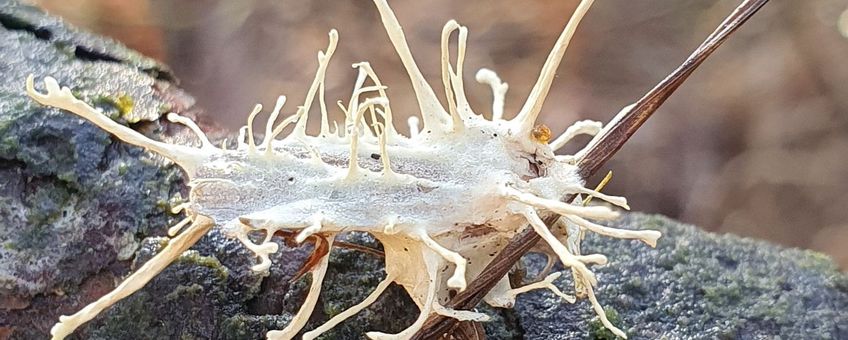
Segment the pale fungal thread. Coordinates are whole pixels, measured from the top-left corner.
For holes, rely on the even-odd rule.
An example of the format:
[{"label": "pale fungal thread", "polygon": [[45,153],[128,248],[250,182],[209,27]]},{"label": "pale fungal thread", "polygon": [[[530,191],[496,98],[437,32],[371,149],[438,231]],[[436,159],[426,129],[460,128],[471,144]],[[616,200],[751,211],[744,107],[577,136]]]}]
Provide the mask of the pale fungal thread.
[{"label": "pale fungal thread", "polygon": [[[623,338],[625,334],[609,322],[593,293],[597,281],[589,266],[608,262],[603,254],[580,254],[579,235],[589,231],[616,238],[640,240],[654,247],[660,232],[624,230],[599,225],[587,219],[613,219],[619,215],[607,206],[585,206],[579,197],[586,194],[627,209],[627,200],[585,188],[571,156],[553,154],[576,135],[601,133],[600,122],[580,121],[550,143],[550,131],[535,124],[567,45],[593,0],[582,0],[552,50],[528,99],[514,119],[504,120],[503,104],[508,86],[492,71],[484,69],[476,74],[477,81],[491,87],[493,95],[491,120],[473,111],[466,100],[462,75],[468,29],[450,20],[442,30],[442,78],[448,105],[443,107],[415,63],[399,23],[385,0],[375,0],[382,22],[412,82],[419,106],[422,127],[416,117],[409,118],[410,137],[399,134],[392,123],[392,110],[383,85],[368,62],[352,64],[359,71],[349,103],[338,105],[347,118],[340,124],[329,121],[324,95],[325,73],[338,41],[337,31],[330,31],[327,52],[318,52],[318,69],[303,104],[295,113],[277,122],[287,97],[279,96],[264,130],[264,138],[258,143],[251,123],[263,109],[259,104],[249,115],[247,125],[239,131],[238,146],[233,150],[215,147],[193,121],[170,113],[168,119],[189,127],[201,141],[199,148],[157,142],[117,123],[76,97],[50,77],[44,78],[45,93],[36,91],[32,75],[27,80],[27,93],[39,103],[70,111],[129,143],[146,148],[173,161],[188,174],[190,190],[189,202],[180,207],[188,218],[168,231],[176,235],[162,250],[114,290],[72,316],[62,316],[51,332],[54,339],[61,339],[117,301],[138,290],[215,225],[243,243],[259,259],[253,270],[265,271],[272,265],[269,256],[279,249],[271,239],[276,232],[288,233],[301,243],[312,236],[326,249],[331,249],[336,235],[348,231],[368,232],[383,244],[387,276],[368,297],[303,336],[311,340],[368,306],[393,282],[403,286],[421,310],[416,321],[398,334],[366,333],[372,339],[407,339],[419,330],[431,312],[462,320],[487,321],[489,317],[478,312],[454,310],[444,307],[451,289],[463,290],[516,233],[530,227],[543,238],[547,247],[536,247],[573,270],[577,295],[588,297],[604,326]],[[317,256],[309,271],[312,283],[305,301],[286,329],[266,333],[269,339],[291,339],[304,327],[317,301],[328,266],[329,250]],[[497,307],[512,307],[517,294],[545,288],[570,303],[576,298],[559,290],[553,283],[562,273],[546,274],[544,280],[521,287],[512,287],[505,276],[484,300]],[[317,95],[320,107],[320,132],[316,137],[305,134],[309,111]],[[556,227],[549,229],[539,216],[540,210],[562,215]],[[458,31],[457,57],[453,63],[449,54],[449,40]],[[247,234],[264,230],[264,240],[256,244]],[[559,198],[571,194],[579,196],[573,203],[560,202]],[[282,132],[293,124],[292,131],[284,136]]]}]

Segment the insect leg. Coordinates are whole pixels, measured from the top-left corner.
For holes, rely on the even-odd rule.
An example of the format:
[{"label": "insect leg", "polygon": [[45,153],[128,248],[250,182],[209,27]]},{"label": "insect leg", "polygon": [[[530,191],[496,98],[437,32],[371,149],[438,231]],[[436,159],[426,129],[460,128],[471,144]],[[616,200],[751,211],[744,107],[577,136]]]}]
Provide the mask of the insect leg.
[{"label": "insect leg", "polygon": [[465,272],[466,270],[467,260],[458,253],[445,248],[430,237],[423,228],[416,230],[413,236],[419,238],[425,245],[450,262],[454,263],[456,267],[453,275],[447,280],[447,285],[452,288],[456,288],[461,291],[466,288]]},{"label": "insect leg", "polygon": [[[312,276],[312,280],[310,288],[306,298],[300,309],[286,328],[279,331],[269,331],[266,335],[268,340],[275,340],[292,339],[300,330],[304,326],[305,326],[317,303],[323,281],[329,265],[329,253],[327,253],[318,265],[313,268],[311,272]],[[329,235],[328,239],[329,247],[331,247],[335,235]]]},{"label": "insect leg", "polygon": [[146,283],[156,276],[185,251],[193,245],[210,230],[214,223],[210,218],[198,215],[192,224],[182,233],[169,241],[167,245],[157,254],[110,292],[71,316],[61,316],[60,321],[51,328],[52,339],[56,340],[65,338],[81,325],[96,317],[102,311],[138,290],[144,287]]},{"label": "insect leg", "polygon": [[[627,210],[631,210],[628,204],[626,198],[619,196],[613,196],[604,194],[596,190],[589,189],[578,185],[570,186],[565,191],[576,193],[589,195],[589,196],[598,198],[602,200]],[[584,205],[588,204],[587,201]]]},{"label": "insect leg", "polygon": [[426,297],[421,304],[419,316],[414,323],[404,330],[396,334],[388,334],[380,332],[371,332],[365,333],[369,338],[379,340],[395,340],[408,339],[422,328],[427,319],[432,312],[434,302],[436,302],[437,292],[439,285],[438,268],[444,263],[442,258],[436,253],[428,248],[421,248],[425,263],[428,277]]},{"label": "insect leg", "polygon": [[656,247],[657,240],[663,235],[659,231],[651,230],[632,230],[613,228],[600,225],[589,221],[578,216],[570,215],[562,217],[582,227],[598,234],[623,239],[638,239],[652,247]]},{"label": "insect leg", "polygon": [[303,340],[310,340],[318,337],[318,336],[331,329],[343,321],[356,314],[374,303],[390,284],[394,281],[395,277],[391,275],[387,275],[377,286],[364,300],[340,313],[335,316],[317,328],[308,332],[303,335]]},{"label": "insect leg", "polygon": [[453,90],[456,96],[457,113],[462,118],[466,118],[473,114],[466,96],[464,89],[464,85],[462,77],[467,40],[468,30],[464,25],[459,27],[456,67],[456,72],[453,72],[449,64],[448,69]]},{"label": "insect leg", "polygon": [[607,207],[601,206],[580,206],[554,200],[542,198],[532,194],[523,192],[509,187],[501,187],[501,194],[506,198],[535,207],[549,210],[561,215],[576,215],[590,218],[603,219],[615,219],[619,214]]},{"label": "insect leg", "polygon": [[329,252],[329,243],[326,238],[320,235],[315,235],[310,238],[314,238],[314,246],[313,250],[309,256],[301,266],[301,267],[292,277],[288,282],[294,282],[300,279],[304,275],[312,270]]},{"label": "insect leg", "polygon": [[547,276],[552,270],[556,259],[552,254],[544,253],[546,257],[546,263],[542,270],[540,272],[537,278],[542,278],[540,277]]},{"label": "insect leg", "polygon": [[373,124],[377,132],[380,152],[380,159],[382,163],[383,168],[382,175],[387,178],[392,178],[396,177],[396,173],[392,170],[390,162],[390,157],[388,153],[387,146],[387,133],[385,125],[378,122]]},{"label": "insect leg", "polygon": [[348,174],[346,178],[353,178],[360,170],[358,163],[358,154],[360,126],[360,121],[362,120],[364,112],[370,107],[375,105],[379,105],[384,107],[388,105],[388,100],[383,97],[376,97],[374,98],[368,98],[361,104],[349,123],[348,128],[350,132],[350,146],[348,170]]},{"label": "insect leg", "polygon": [[514,300],[517,295],[537,289],[547,289],[568,302],[573,304],[576,300],[575,297],[565,294],[552,283],[563,274],[559,272],[548,274],[543,280],[510,290],[506,293]]},{"label": "insect leg", "polygon": [[611,324],[602,308],[595,297],[592,288],[596,283],[596,279],[591,271],[588,270],[583,263],[576,260],[581,256],[576,256],[568,252],[564,245],[557,240],[550,232],[545,224],[534,210],[528,209],[524,214],[534,229],[551,247],[559,256],[563,264],[577,270],[580,275],[574,278],[583,280],[582,288],[588,295],[594,310],[602,322],[602,324],[615,334],[626,339],[626,335],[622,331]]},{"label": "insect leg", "polygon": [[592,285],[585,285],[584,288],[592,305],[593,309],[598,316],[602,323],[607,329],[611,331],[616,335],[624,339],[628,339],[626,335],[623,331],[616,327],[609,321],[603,308],[599,303],[594,293]]},{"label": "insect leg", "polygon": [[[583,275],[590,284],[596,284],[596,280],[594,275],[585,265],[585,261],[581,261],[581,257],[571,254],[567,249],[551,232],[533,208],[528,207],[523,213],[533,229],[553,250],[557,255],[562,263],[568,267],[574,268]],[[605,260],[596,260],[591,262],[607,262]]]},{"label": "insect leg", "polygon": [[432,306],[434,312],[440,315],[464,321],[487,322],[491,320],[491,317],[483,313],[465,310],[458,310],[442,306],[438,302],[434,302]]}]

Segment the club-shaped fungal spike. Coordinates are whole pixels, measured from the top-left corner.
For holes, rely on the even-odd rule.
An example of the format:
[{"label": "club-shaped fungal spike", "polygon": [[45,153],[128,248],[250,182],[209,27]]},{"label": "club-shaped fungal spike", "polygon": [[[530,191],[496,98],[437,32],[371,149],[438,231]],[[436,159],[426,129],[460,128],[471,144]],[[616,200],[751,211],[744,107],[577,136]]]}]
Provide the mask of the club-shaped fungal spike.
[{"label": "club-shaped fungal spike", "polygon": [[[369,92],[377,92],[380,94],[379,98],[389,98],[385,96],[385,87],[381,85],[365,86],[365,81],[369,78],[374,78],[369,75],[370,68],[365,64],[357,63],[352,65],[353,68],[358,69],[359,73],[356,78],[353,88],[353,92],[348,103],[347,109],[341,108],[345,113],[345,122],[348,132],[350,132],[351,120],[357,117],[350,114],[356,112],[361,108],[360,97]],[[368,127],[368,123],[363,119],[358,119],[360,126],[358,132],[362,133],[364,137],[371,139],[375,136]],[[366,107],[367,110],[373,110],[373,107]],[[388,102],[385,107],[388,107]]]},{"label": "club-shaped fungal spike", "polygon": [[[73,96],[68,88],[60,88],[55,78],[45,78],[46,94],[35,91],[33,77],[27,78],[27,93],[40,103],[70,111],[126,141],[166,156],[188,173],[189,200],[178,207],[190,217],[169,228],[170,244],[110,293],[71,317],[62,317],[52,333],[59,340],[115,302],[137,290],[193,244],[215,224],[256,256],[255,271],[267,272],[273,264],[270,256],[280,250],[275,237],[283,237],[287,244],[315,243],[314,251],[293,278],[310,273],[311,285],[302,306],[285,329],[267,332],[268,339],[293,339],[307,323],[315,308],[329,264],[329,256],[338,234],[350,231],[371,233],[385,249],[377,253],[385,262],[386,277],[364,300],[331,318],[326,323],[304,334],[304,339],[314,339],[375,302],[392,282],[402,286],[418,306],[418,318],[399,334],[367,333],[371,339],[408,339],[421,330],[430,315],[480,322],[490,319],[485,314],[442,305],[458,290],[462,293],[516,234],[529,227],[545,241],[532,250],[550,256],[540,281],[515,288],[504,275],[484,300],[497,307],[512,307],[518,294],[545,288],[570,303],[576,299],[553,284],[563,273],[549,273],[557,260],[573,271],[575,298],[588,297],[605,326],[620,336],[624,334],[607,320],[592,290],[597,281],[589,266],[608,263],[603,254],[580,254],[580,242],[585,231],[622,239],[637,239],[655,247],[660,232],[615,229],[588,220],[615,219],[619,214],[609,206],[589,205],[583,194],[629,210],[626,199],[586,188],[575,163],[578,155],[557,155],[553,153],[578,134],[595,134],[590,146],[609,128],[592,121],[579,121],[550,143],[550,130],[534,124],[569,41],[592,1],[582,0],[551,52],[525,105],[511,122],[503,122],[506,86],[494,72],[483,68],[476,75],[477,81],[492,87],[492,119],[473,113],[465,94],[463,76],[468,30],[451,19],[444,27],[441,36],[441,73],[447,101],[447,112],[416,65],[399,24],[385,0],[374,0],[385,29],[412,83],[420,116],[409,117],[409,138],[395,130],[387,90],[367,61],[351,65],[357,74],[348,103],[336,101],[345,121],[330,121],[324,97],[328,64],[338,44],[338,32],[330,30],[327,50],[318,53],[318,67],[301,107],[279,120],[286,96],[279,96],[269,117],[259,146],[252,125],[263,106],[256,106],[239,132],[236,149],[215,148],[193,121],[171,114],[168,118],[189,128],[200,138],[200,148],[156,142],[114,121]],[[317,136],[306,135],[306,123],[317,94],[321,112],[321,128]],[[538,215],[544,212],[560,215],[550,230]],[[449,42],[457,31],[457,57],[452,65]],[[577,195],[569,204],[559,200],[567,195]],[[291,125],[291,133],[278,138]]]},{"label": "club-shaped fungal spike", "polygon": [[347,180],[354,179],[360,173],[361,169],[358,163],[359,142],[363,117],[364,112],[372,106],[379,105],[384,107],[388,105],[388,100],[383,97],[367,98],[358,108],[347,129],[350,133],[350,148]]},{"label": "club-shaped fungal spike", "polygon": [[603,128],[597,133],[594,136],[582,149],[573,155],[567,155],[572,159],[582,159],[586,154],[590,150],[596,146],[600,142],[602,137],[610,130],[618,124],[635,105],[635,103],[626,106],[621,109],[609,122],[605,124]]},{"label": "club-shaped fungal spike", "polygon": [[412,116],[410,117],[409,117],[407,121],[410,132],[410,138],[415,139],[420,133],[420,122],[418,118],[419,117]]},{"label": "club-shaped fungal spike", "polygon": [[314,79],[310,87],[307,92],[306,98],[303,105],[299,110],[299,117],[291,135],[301,137],[306,136],[306,125],[308,118],[309,112],[315,96],[319,89],[324,84],[326,76],[326,71],[330,60],[335,52],[338,42],[338,32],[334,29],[329,32],[329,44],[325,52],[318,51],[318,61],[319,65]]},{"label": "club-shaped fungal spike", "polygon": [[255,119],[258,114],[262,111],[263,107],[261,104],[256,104],[253,109],[248,116],[246,124],[247,132],[247,137],[246,135],[247,140],[248,148],[251,153],[256,151],[255,141],[255,137],[253,131],[253,124]]},{"label": "club-shaped fungal spike", "polygon": [[597,224],[575,215],[563,216],[568,220],[588,230],[601,235],[622,239],[638,239],[652,247],[656,247],[656,243],[661,236],[660,232],[652,230],[634,230],[620,229],[608,227]]},{"label": "club-shaped fungal spike", "polygon": [[266,126],[262,144],[261,144],[260,148],[264,148],[267,152],[271,152],[271,146],[273,130],[274,125],[279,115],[287,100],[286,96],[280,95],[277,99],[274,107],[266,124]]},{"label": "club-shaped fungal spike", "polygon": [[449,20],[443,28],[441,38],[441,67],[442,79],[449,110],[448,111],[454,121],[455,129],[457,123],[462,124],[461,119],[458,115],[451,84],[450,76],[451,74],[449,69],[450,64],[449,40],[453,31],[459,28],[458,23],[454,20]]},{"label": "club-shaped fungal spike", "polygon": [[329,116],[325,96],[325,84],[323,81],[319,86],[319,102],[321,117],[319,137],[329,137],[331,134],[329,130]]},{"label": "club-shaped fungal spike", "polygon": [[448,126],[447,121],[449,118],[449,114],[439,102],[432,88],[427,82],[417,65],[408,45],[402,28],[395,15],[385,0],[373,0],[380,14],[385,29],[412,82],[413,88],[418,101],[421,115],[423,120],[424,128],[436,131],[446,131]]},{"label": "club-shaped fungal spike", "polygon": [[169,237],[173,237],[177,235],[182,229],[184,227],[190,223],[191,223],[191,219],[189,218],[184,218],[184,219],[180,221],[171,227],[169,228],[167,233]]},{"label": "club-shaped fungal spike", "polygon": [[237,150],[241,150],[247,148],[246,136],[247,132],[247,126],[243,126],[238,130],[237,143]]},{"label": "club-shaped fungal spike", "polygon": [[593,136],[597,135],[600,132],[603,125],[601,122],[589,120],[583,120],[575,123],[567,128],[566,131],[559,136],[550,143],[550,148],[554,151],[559,150],[575,137],[583,134]]},{"label": "club-shaped fungal spike", "polygon": [[367,107],[368,115],[364,115],[360,122],[361,126],[359,130],[363,132],[363,137],[365,137],[367,143],[373,143],[377,137],[377,133],[373,128],[372,124],[368,124],[368,118],[370,118],[372,122],[377,122],[377,115],[376,110],[374,105]]},{"label": "club-shaped fungal spike", "polygon": [[382,175],[388,179],[393,179],[397,177],[397,174],[392,170],[391,166],[390,159],[387,148],[387,133],[383,124],[378,122],[379,123],[375,123],[375,129],[377,132],[379,140],[380,158],[383,168]]},{"label": "club-shaped fungal spike", "polygon": [[85,119],[122,140],[130,144],[145,148],[167,158],[177,164],[191,175],[194,169],[215,152],[214,148],[200,149],[178,145],[170,144],[152,140],[138,132],[116,122],[107,117],[103,113],[84,102],[76,98],[68,87],[61,88],[56,80],[51,77],[45,77],[44,82],[47,93],[39,93],[34,86],[34,75],[29,75],[26,81],[27,94],[40,104],[59,108],[75,114],[80,117]]},{"label": "club-shaped fungal spike", "polygon": [[[454,132],[461,132],[464,126],[463,121],[474,114],[465,95],[465,86],[462,79],[463,65],[465,62],[465,49],[468,39],[468,28],[459,25],[453,22],[456,27],[451,29],[459,30],[457,45],[456,68],[456,73],[449,62],[443,71],[447,73],[447,81],[451,86],[446,88],[453,94],[448,97],[448,101],[452,101],[453,112],[451,112],[451,117],[453,118]],[[445,57],[449,57],[448,48],[443,46]],[[448,35],[442,43],[447,45],[447,39],[449,39],[451,31],[447,31]],[[445,28],[449,28],[446,24]]]},{"label": "club-shaped fungal spike", "polygon": [[556,42],[542,68],[538,79],[524,105],[517,115],[513,120],[519,125],[519,131],[529,132],[536,125],[536,119],[541,111],[542,105],[546,98],[556,74],[557,69],[575,32],[577,27],[584,16],[595,0],[581,0],[581,1]]},{"label": "club-shaped fungal spike", "polygon": [[188,118],[180,116],[177,114],[172,112],[167,115],[168,120],[172,122],[181,124],[189,128],[197,137],[201,143],[201,148],[215,148],[206,135],[199,127],[194,121]]},{"label": "club-shaped fungal spike", "polygon": [[[464,90],[462,77],[468,31],[466,27],[459,25],[454,19],[447,22],[443,28],[441,40],[441,65],[442,79],[445,89],[446,97],[453,126],[454,132],[460,132],[464,127],[463,120],[473,114],[468,103]],[[459,30],[458,39],[456,69],[455,73],[450,60],[449,43],[452,32]]]},{"label": "club-shaped fungal spike", "polygon": [[[386,88],[382,83],[371,66],[368,62],[353,63],[353,66],[366,74],[373,82],[380,97],[387,98]],[[382,112],[385,128],[388,133],[387,140],[391,140],[399,135],[393,124],[391,107],[388,102],[382,109],[376,109]]]},{"label": "club-shaped fungal spike", "polygon": [[465,92],[463,79],[464,61],[466,52],[468,29],[463,26],[458,26],[458,38],[456,68],[456,72],[454,72],[450,64],[447,66],[451,86],[455,95],[456,104],[455,104],[458,115],[458,117],[462,120],[466,119],[474,114],[469,105]]},{"label": "club-shaped fungal spike", "polygon": [[508,84],[501,81],[500,77],[493,71],[485,68],[480,68],[476,74],[475,77],[478,83],[489,85],[493,93],[492,112],[492,121],[494,122],[503,119],[506,92],[508,91]]},{"label": "club-shaped fungal spike", "polygon": [[[576,185],[571,185],[573,186],[568,186],[566,190],[573,193],[589,195],[589,197],[593,197],[598,198],[609,203],[620,207],[627,210],[631,210],[627,202],[627,199],[623,197],[607,195],[595,190],[589,189],[582,186]],[[583,204],[584,206],[587,204]]]}]

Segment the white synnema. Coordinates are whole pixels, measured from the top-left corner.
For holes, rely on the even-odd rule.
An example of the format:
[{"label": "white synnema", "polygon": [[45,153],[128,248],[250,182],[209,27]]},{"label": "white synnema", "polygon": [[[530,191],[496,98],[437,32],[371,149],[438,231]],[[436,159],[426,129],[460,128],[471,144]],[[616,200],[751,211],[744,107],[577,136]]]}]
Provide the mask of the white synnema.
[{"label": "white synnema", "polygon": [[[442,31],[442,75],[448,106],[443,106],[415,63],[398,22],[385,0],[375,0],[387,33],[411,79],[419,105],[422,126],[419,130],[417,118],[410,119],[410,137],[399,134],[392,123],[392,110],[383,85],[367,62],[352,65],[359,71],[348,106],[338,104],[347,117],[343,123],[329,122],[324,97],[325,73],[338,41],[337,31],[330,31],[327,52],[318,52],[318,71],[304,102],[294,113],[277,122],[286,98],[281,96],[272,110],[261,141],[255,139],[252,122],[263,108],[257,104],[240,133],[237,149],[215,148],[192,120],[169,113],[168,118],[193,130],[200,141],[200,148],[157,142],[117,123],[74,96],[53,78],[45,77],[46,94],[35,90],[32,76],[27,80],[27,92],[37,102],[75,113],[125,141],[165,156],[186,171],[190,181],[190,201],[180,207],[188,217],[168,231],[173,237],[165,248],[113,291],[72,316],[62,316],[51,332],[54,339],[61,339],[111,305],[139,289],[214,226],[219,226],[257,255],[256,271],[266,271],[271,264],[269,256],[279,248],[270,238],[277,231],[295,232],[298,243],[315,234],[332,245],[334,237],[344,231],[362,231],[374,235],[384,246],[387,276],[365,300],[337,315],[319,327],[304,334],[304,339],[313,339],[374,302],[392,281],[403,286],[420,308],[419,318],[400,334],[367,333],[373,339],[407,339],[417,332],[431,312],[464,320],[486,321],[486,314],[444,308],[450,289],[462,290],[516,234],[529,226],[542,237],[548,247],[537,248],[573,270],[577,292],[588,297],[604,325],[623,338],[624,334],[608,321],[592,290],[597,281],[586,265],[607,263],[603,254],[580,254],[578,234],[586,230],[616,238],[639,239],[654,247],[660,232],[623,230],[601,226],[586,219],[614,219],[618,214],[606,206],[590,206],[560,202],[561,197],[572,194],[592,196],[627,209],[626,200],[586,189],[571,156],[553,154],[577,134],[599,134],[601,123],[580,121],[553,142],[534,134],[535,122],[570,39],[592,1],[582,1],[554,46],[526,103],[513,120],[503,120],[503,104],[507,87],[492,70],[479,70],[476,79],[492,88],[494,98],[490,120],[472,110],[465,96],[462,70],[468,29],[450,20]],[[267,333],[269,339],[291,339],[303,328],[316,305],[328,264],[328,255],[324,255],[311,270],[311,287],[303,305],[286,329]],[[544,287],[570,302],[576,300],[551,284],[562,274],[555,273],[525,287],[512,287],[505,276],[486,297],[487,304],[511,308],[517,294]],[[316,136],[306,135],[308,113],[317,94],[321,112],[320,133]],[[560,228],[549,229],[538,215],[541,210],[561,215]],[[450,59],[448,41],[458,31],[458,53],[454,64]],[[258,230],[266,232],[264,242],[254,243],[247,234]]]}]

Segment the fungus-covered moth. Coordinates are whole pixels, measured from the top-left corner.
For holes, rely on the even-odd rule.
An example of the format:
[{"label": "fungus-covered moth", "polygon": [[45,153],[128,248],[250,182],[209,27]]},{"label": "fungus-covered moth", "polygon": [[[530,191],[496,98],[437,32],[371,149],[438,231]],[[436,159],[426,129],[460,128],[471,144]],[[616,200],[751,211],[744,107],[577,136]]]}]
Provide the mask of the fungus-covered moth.
[{"label": "fungus-covered moth", "polygon": [[[184,170],[189,178],[190,198],[182,207],[188,218],[170,231],[174,236],[165,248],[108,294],[72,316],[62,316],[51,332],[54,339],[61,339],[117,301],[138,290],[213,227],[221,228],[241,242],[258,257],[254,270],[266,271],[271,264],[268,256],[279,249],[270,237],[281,230],[301,242],[311,237],[329,250],[339,232],[358,231],[370,233],[383,244],[387,276],[366,299],[304,334],[304,339],[313,339],[374,302],[391,282],[402,285],[420,308],[418,320],[398,334],[367,333],[372,339],[404,339],[413,336],[432,312],[463,320],[485,321],[489,317],[477,312],[452,310],[444,306],[450,290],[463,290],[516,233],[531,227],[545,242],[538,249],[573,270],[577,291],[588,298],[605,326],[623,338],[625,334],[608,321],[593,292],[597,280],[588,266],[607,263],[602,254],[580,254],[578,237],[584,230],[616,238],[637,239],[655,247],[660,232],[613,229],[590,221],[614,219],[618,214],[607,205],[584,206],[579,199],[571,203],[559,201],[566,195],[591,196],[627,210],[627,200],[586,189],[574,163],[583,151],[573,155],[555,155],[556,151],[578,134],[596,135],[604,129],[599,122],[579,121],[554,140],[536,121],[562,58],[578,24],[593,2],[582,0],[551,51],[530,94],[520,111],[511,120],[504,117],[503,106],[507,86],[494,72],[484,69],[475,74],[477,81],[491,87],[494,98],[491,115],[473,111],[466,98],[463,79],[467,29],[451,20],[442,30],[442,79],[447,101],[444,106],[417,67],[398,21],[385,0],[375,0],[382,22],[410,78],[419,104],[420,118],[410,118],[410,136],[401,135],[395,129],[391,105],[384,86],[367,62],[352,65],[359,72],[347,105],[340,105],[346,117],[343,122],[329,122],[323,95],[325,72],[337,45],[338,33],[330,30],[328,50],[318,53],[318,70],[302,106],[290,115],[280,115],[287,97],[279,97],[261,139],[256,138],[252,121],[261,111],[259,104],[250,114],[234,149],[215,147],[193,121],[170,113],[168,118],[193,130],[201,142],[198,148],[155,141],[108,118],[49,77],[44,79],[46,93],[35,90],[33,76],[27,80],[27,92],[37,102],[72,112],[125,141],[166,157]],[[285,329],[268,332],[268,339],[291,339],[302,329],[315,306],[329,263],[325,252],[309,270],[312,285],[302,307]],[[549,289],[571,303],[575,298],[560,291],[552,283],[561,273],[555,273],[525,287],[512,287],[505,276],[484,300],[493,306],[512,307],[516,295],[537,288]],[[316,96],[321,110],[319,135],[306,135],[308,114]],[[549,229],[539,216],[541,212],[561,215],[557,228]],[[449,60],[449,39],[456,32],[458,36],[456,61]],[[263,242],[254,242],[247,234],[264,230]]]}]

